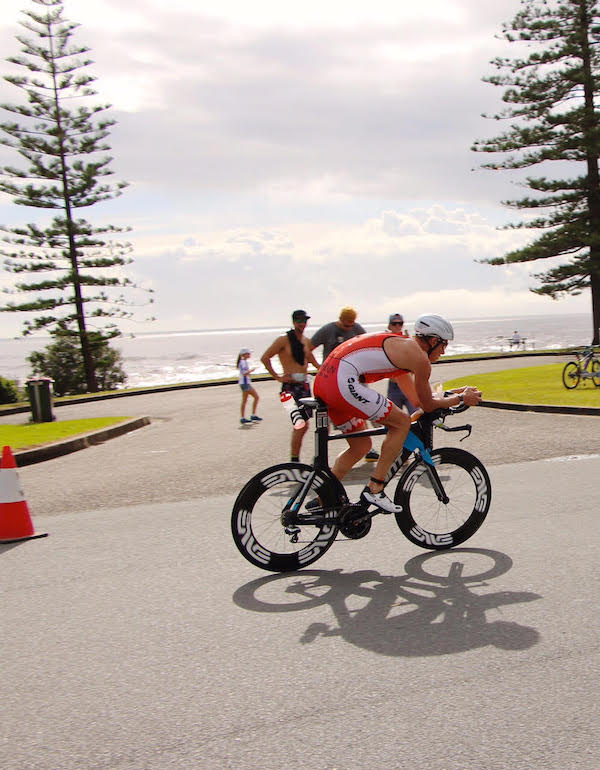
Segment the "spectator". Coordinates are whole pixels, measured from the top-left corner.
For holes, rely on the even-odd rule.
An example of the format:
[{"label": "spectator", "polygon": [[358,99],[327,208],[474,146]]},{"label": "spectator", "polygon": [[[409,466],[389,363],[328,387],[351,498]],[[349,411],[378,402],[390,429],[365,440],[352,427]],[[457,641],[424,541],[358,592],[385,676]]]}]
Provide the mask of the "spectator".
[{"label": "spectator", "polygon": [[519,348],[522,342],[522,339],[518,331],[515,330],[510,340],[510,346],[511,351],[514,345],[517,350]]},{"label": "spectator", "polygon": [[[399,382],[403,380],[406,382],[406,377],[412,376],[408,373],[398,378],[390,378],[388,381],[387,398],[402,409],[404,406],[410,415],[418,408],[411,401],[401,388]],[[403,337],[409,337],[408,333],[404,329],[404,319],[402,314],[398,313],[389,315],[389,319],[387,331],[397,334]]]},{"label": "spectator", "polygon": [[[309,362],[318,369],[319,365],[312,352],[309,340],[304,334],[307,322],[310,317],[304,310],[295,310],[292,314],[293,327],[284,334],[276,338],[263,354],[261,361],[271,376],[276,380],[282,383],[281,393],[291,393],[297,404],[299,398],[311,397],[311,391],[307,371]],[[303,438],[308,428],[307,420],[301,428],[292,430],[291,445],[291,460],[298,462]],[[282,374],[276,373],[270,361],[274,356],[278,356],[283,372]]]},{"label": "spectator", "polygon": [[360,324],[356,323],[357,311],[352,307],[346,306],[341,309],[338,321],[327,323],[315,332],[310,341],[311,351],[323,345],[323,350],[322,359],[324,360],[331,352],[336,347],[343,342],[356,336],[365,333],[365,329]]},{"label": "spectator", "polygon": [[[346,306],[341,309],[338,321],[328,323],[321,327],[312,337],[310,341],[312,351],[318,347],[323,346],[323,352],[322,356],[323,360],[340,344],[354,337],[366,333],[364,328],[360,324],[356,323],[357,312],[352,306]],[[369,462],[376,462],[379,458],[379,453],[372,448],[366,455],[365,460]]]},{"label": "spectator", "polygon": [[[249,360],[251,352],[248,348],[242,348],[237,359],[237,366],[240,373],[238,382],[242,392],[241,411],[240,423],[244,424],[263,421],[256,415],[256,411],[259,397],[252,384],[251,377],[251,372],[254,371],[254,367],[250,369]],[[253,401],[251,417],[248,420],[245,416],[246,404],[249,396],[252,396]]]}]

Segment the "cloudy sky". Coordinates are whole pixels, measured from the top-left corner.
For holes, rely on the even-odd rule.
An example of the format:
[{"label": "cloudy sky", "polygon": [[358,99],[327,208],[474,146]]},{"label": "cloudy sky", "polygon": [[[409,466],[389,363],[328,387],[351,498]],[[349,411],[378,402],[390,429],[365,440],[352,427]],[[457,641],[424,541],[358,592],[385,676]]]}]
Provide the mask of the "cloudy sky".
[{"label": "cloudy sky", "polygon": [[[494,37],[519,8],[519,0],[430,0],[426,3],[382,0],[305,0],[301,3],[265,0],[168,0],[64,0],[65,18],[81,25],[72,40],[90,47],[99,103],[112,103],[110,115],[118,121],[111,134],[114,179],[131,183],[121,198],[92,207],[85,215],[91,222],[131,225],[135,260],[128,274],[156,292],[155,323],[121,327],[136,331],[285,325],[293,308],[306,308],[316,324],[334,319],[343,304],[354,304],[362,321],[378,321],[397,310],[412,318],[424,311],[441,312],[453,318],[589,311],[588,296],[553,302],[530,293],[536,266],[490,267],[475,260],[500,255],[524,242],[524,233],[498,229],[521,215],[502,207],[500,201],[521,195],[514,172],[491,172],[476,168],[485,159],[469,150],[474,139],[495,135],[502,126],[480,115],[500,109],[502,90],[480,80],[493,71],[488,61],[497,54],[516,57],[519,49]],[[35,7],[31,0],[1,0],[0,41],[3,56],[18,53],[17,33],[22,9]],[[36,213],[0,196],[0,224],[34,221]],[[0,336],[18,333],[24,317],[1,314]],[[21,91],[1,81],[0,101],[19,102]],[[0,161],[17,165],[19,156],[2,149]]]}]

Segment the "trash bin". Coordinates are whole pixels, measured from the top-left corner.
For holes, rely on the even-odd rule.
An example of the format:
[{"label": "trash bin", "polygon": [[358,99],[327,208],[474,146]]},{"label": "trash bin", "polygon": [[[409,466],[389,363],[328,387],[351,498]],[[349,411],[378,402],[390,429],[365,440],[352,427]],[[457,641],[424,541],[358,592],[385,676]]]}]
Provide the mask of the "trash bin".
[{"label": "trash bin", "polygon": [[26,386],[31,409],[33,422],[45,422],[54,421],[55,417],[53,413],[53,403],[52,384],[54,381],[51,377],[43,377],[29,378],[26,382]]}]

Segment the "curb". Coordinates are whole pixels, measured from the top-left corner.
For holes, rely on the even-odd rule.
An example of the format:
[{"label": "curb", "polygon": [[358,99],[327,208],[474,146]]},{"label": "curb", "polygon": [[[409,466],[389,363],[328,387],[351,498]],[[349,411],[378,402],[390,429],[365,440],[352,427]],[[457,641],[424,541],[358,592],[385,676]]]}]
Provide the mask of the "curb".
[{"label": "curb", "polygon": [[18,467],[21,467],[51,459],[68,454],[105,441],[150,424],[152,420],[147,416],[130,419],[118,424],[70,439],[27,450],[13,453]]},{"label": "curb", "polygon": [[534,404],[523,404],[504,402],[485,401],[481,400],[480,406],[489,408],[519,411],[525,411],[549,413],[564,414],[587,415],[600,416],[600,408],[596,407],[581,407],[554,405]]}]

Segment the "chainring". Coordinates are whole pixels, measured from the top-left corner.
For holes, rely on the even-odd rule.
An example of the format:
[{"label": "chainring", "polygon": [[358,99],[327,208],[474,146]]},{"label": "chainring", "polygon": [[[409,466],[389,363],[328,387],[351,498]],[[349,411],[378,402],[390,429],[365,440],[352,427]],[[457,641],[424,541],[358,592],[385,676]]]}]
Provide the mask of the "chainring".
[{"label": "chainring", "polygon": [[369,532],[371,528],[371,517],[362,506],[355,504],[350,504],[343,507],[340,512],[339,525],[339,530],[347,539],[360,539],[366,536]]}]

